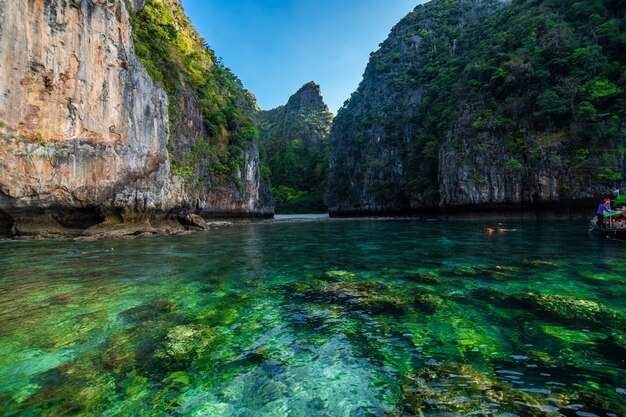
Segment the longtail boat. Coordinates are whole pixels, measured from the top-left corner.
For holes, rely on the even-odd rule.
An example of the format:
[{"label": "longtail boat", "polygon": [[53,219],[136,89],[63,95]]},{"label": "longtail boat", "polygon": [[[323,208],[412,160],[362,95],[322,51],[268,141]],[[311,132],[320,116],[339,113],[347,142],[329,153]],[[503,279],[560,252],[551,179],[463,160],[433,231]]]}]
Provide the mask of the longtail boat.
[{"label": "longtail boat", "polygon": [[[615,211],[605,212],[604,215],[604,221],[602,225],[597,225],[597,217],[592,218],[589,225],[589,232],[597,232],[604,236],[619,239],[626,239],[626,211],[616,210]],[[614,206],[626,204],[626,195],[619,195],[614,202]]]}]

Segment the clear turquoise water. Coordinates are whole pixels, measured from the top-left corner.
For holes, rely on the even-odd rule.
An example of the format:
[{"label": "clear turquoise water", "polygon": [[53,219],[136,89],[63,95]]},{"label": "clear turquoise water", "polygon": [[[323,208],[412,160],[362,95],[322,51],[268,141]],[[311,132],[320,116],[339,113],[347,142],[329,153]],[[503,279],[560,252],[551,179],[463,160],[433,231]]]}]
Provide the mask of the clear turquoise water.
[{"label": "clear turquoise water", "polygon": [[[117,242],[0,242],[0,416],[352,416],[402,415],[447,413],[487,415],[622,415],[626,397],[626,244],[588,236],[585,223],[507,223],[508,233],[487,235],[484,223],[348,220],[295,223],[254,224],[179,237]],[[464,363],[461,383],[451,370]],[[493,390],[514,401],[492,399]],[[476,388],[476,396],[468,399],[468,386]]]}]

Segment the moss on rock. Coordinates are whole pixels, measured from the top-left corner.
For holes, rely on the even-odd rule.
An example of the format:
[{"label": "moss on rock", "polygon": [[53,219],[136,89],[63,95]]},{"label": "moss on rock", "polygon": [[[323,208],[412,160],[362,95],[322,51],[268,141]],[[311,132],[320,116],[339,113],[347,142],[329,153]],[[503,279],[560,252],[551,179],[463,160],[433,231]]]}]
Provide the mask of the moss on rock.
[{"label": "moss on rock", "polygon": [[168,333],[165,342],[155,351],[155,358],[161,361],[168,370],[182,369],[192,361],[196,357],[211,349],[215,345],[218,334],[213,330],[207,327],[194,324],[177,326],[171,329]]},{"label": "moss on rock", "polygon": [[536,292],[530,292],[517,295],[512,298],[518,305],[534,312],[539,315],[566,322],[581,323],[589,323],[602,326],[607,325],[622,329],[626,328],[626,318],[624,313],[609,308],[601,304],[591,301],[569,296],[549,295]]},{"label": "moss on rock", "polygon": [[418,415],[455,415],[512,413],[517,415],[534,416],[543,415],[537,407],[534,412],[532,406],[539,406],[538,401],[523,392],[514,390],[510,387],[492,379],[468,365],[457,363],[448,363],[425,368],[416,372],[410,372],[406,374],[402,383],[402,393],[398,406],[398,411],[391,416]]},{"label": "moss on rock", "polygon": [[305,298],[324,303],[334,303],[342,305],[354,310],[362,310],[372,314],[387,313],[399,313],[404,311],[405,304],[403,300],[398,297],[385,294],[389,286],[379,282],[362,281],[358,282],[341,282],[328,284],[318,289],[311,289],[305,294]]},{"label": "moss on rock", "polygon": [[417,273],[415,272],[405,271],[402,275],[403,278],[408,280],[422,284],[428,284],[432,285],[435,284],[439,284],[440,280],[439,276],[435,273],[431,272],[421,272]]},{"label": "moss on rock", "polygon": [[455,415],[513,415],[529,417],[541,417],[565,415],[587,416],[624,415],[624,406],[611,403],[591,393],[586,392],[568,391],[557,393],[528,392],[517,389],[510,385],[497,380],[487,373],[482,373],[467,364],[453,363],[444,363],[406,374],[401,385],[402,393],[396,409],[390,416],[396,417],[410,415],[414,416]]},{"label": "moss on rock", "polygon": [[327,271],[322,274],[320,278],[323,280],[334,282],[335,281],[348,281],[356,279],[356,274],[352,272],[341,270],[330,270],[332,271]]},{"label": "moss on rock", "polygon": [[178,309],[179,305],[176,303],[164,300],[158,300],[152,302],[134,307],[123,312],[120,315],[123,319],[132,323],[138,323],[155,320],[159,317],[167,315],[174,312]]},{"label": "moss on rock", "polygon": [[414,306],[419,310],[427,314],[433,315],[435,312],[446,304],[443,299],[433,294],[422,294],[415,299]]}]

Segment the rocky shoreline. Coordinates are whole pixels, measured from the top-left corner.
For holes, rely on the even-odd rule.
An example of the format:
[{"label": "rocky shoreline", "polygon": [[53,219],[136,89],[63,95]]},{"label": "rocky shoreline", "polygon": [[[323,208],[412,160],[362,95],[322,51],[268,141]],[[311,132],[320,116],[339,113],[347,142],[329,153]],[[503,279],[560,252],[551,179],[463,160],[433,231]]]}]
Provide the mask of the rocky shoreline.
[{"label": "rocky shoreline", "polygon": [[0,239],[25,240],[39,240],[70,239],[76,241],[88,242],[102,240],[127,240],[167,236],[186,235],[195,232],[204,231],[233,226],[234,224],[256,222],[268,218],[263,216],[218,217],[204,218],[196,214],[176,215],[160,218],[146,218],[142,221],[128,222],[119,221],[114,218],[107,218],[102,222],[91,225],[77,223],[75,217],[73,224],[60,217],[59,213],[49,213],[31,217],[28,222],[24,222],[9,224],[0,222]]}]

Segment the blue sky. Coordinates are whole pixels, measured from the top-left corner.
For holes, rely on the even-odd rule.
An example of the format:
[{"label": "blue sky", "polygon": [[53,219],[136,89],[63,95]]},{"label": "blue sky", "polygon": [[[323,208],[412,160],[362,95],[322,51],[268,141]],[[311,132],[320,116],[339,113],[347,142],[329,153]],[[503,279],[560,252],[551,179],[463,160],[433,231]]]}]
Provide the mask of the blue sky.
[{"label": "blue sky", "polygon": [[206,41],[242,81],[245,87],[256,95],[259,106],[265,110],[285,104],[288,98],[307,82],[314,81],[320,84],[326,102],[334,113],[358,86],[371,52],[377,50],[380,43],[385,40],[393,26],[403,17],[423,1],[413,0],[182,0],[185,11]]}]

